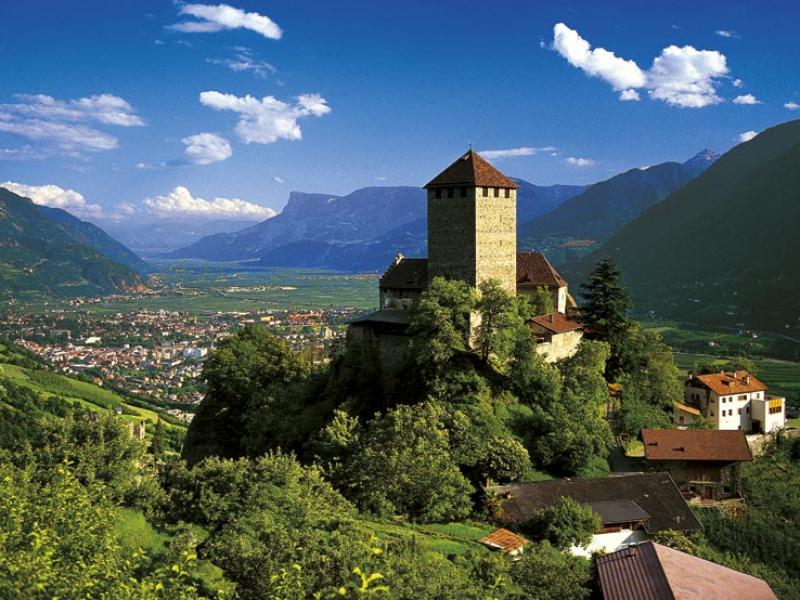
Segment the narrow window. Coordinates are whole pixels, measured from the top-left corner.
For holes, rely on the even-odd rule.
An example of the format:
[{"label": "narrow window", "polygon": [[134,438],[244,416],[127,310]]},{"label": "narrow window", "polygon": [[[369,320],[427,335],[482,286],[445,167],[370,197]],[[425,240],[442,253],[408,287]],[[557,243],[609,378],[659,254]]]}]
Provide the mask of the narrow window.
[{"label": "narrow window", "polygon": [[499,197],[499,188],[495,187],[494,190],[494,197],[497,198]]},{"label": "narrow window", "polygon": [[448,188],[447,191],[447,197],[449,198],[453,198],[454,194],[454,189],[452,188]]},{"label": "narrow window", "polygon": [[440,199],[442,196],[442,192],[441,188],[437,188],[436,190],[435,188],[435,198]]},{"label": "narrow window", "polygon": [[484,197],[488,197],[489,195],[489,188],[487,187],[483,187],[483,195]]},{"label": "narrow window", "polygon": [[507,187],[505,190],[505,198],[510,198],[510,191]]},{"label": "narrow window", "polygon": [[466,198],[467,196],[467,187],[461,187],[460,194],[460,195],[462,198]]}]

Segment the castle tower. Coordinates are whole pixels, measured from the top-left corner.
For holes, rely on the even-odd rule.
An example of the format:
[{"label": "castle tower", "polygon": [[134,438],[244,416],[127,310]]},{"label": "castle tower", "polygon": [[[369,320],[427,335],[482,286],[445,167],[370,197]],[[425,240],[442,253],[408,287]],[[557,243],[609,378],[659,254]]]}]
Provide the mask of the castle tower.
[{"label": "castle tower", "polygon": [[425,186],[427,193],[428,231],[428,278],[440,276],[464,281],[474,287],[489,279],[497,279],[511,295],[516,295],[516,196],[518,186],[471,149]]}]

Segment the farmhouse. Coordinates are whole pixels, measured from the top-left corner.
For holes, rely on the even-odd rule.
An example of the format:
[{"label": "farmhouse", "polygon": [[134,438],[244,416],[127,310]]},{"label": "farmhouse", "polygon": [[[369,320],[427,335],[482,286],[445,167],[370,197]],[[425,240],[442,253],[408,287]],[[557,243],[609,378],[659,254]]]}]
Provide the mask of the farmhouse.
[{"label": "farmhouse", "polygon": [[785,398],[768,394],[766,385],[747,371],[737,371],[695,375],[690,373],[685,385],[683,403],[675,403],[673,420],[678,427],[685,427],[697,422],[701,416],[709,421],[715,429],[726,430],[741,430],[747,433],[772,433],[785,427]]},{"label": "farmhouse", "polygon": [[743,430],[689,430],[667,429],[642,429],[642,436],[648,468],[669,472],[685,496],[694,496],[707,500],[720,500],[742,496],[741,464],[753,458]]},{"label": "farmhouse", "polygon": [[[399,253],[379,281],[379,311],[353,322],[348,330],[348,341],[376,346],[384,367],[399,366],[407,350],[407,330],[413,309],[432,279],[437,276],[464,281],[474,289],[487,280],[497,280],[508,293],[532,298],[543,290],[553,299],[553,314],[537,316],[530,324],[539,342],[538,353],[551,362],[573,356],[583,335],[580,323],[567,316],[576,306],[568,291],[568,284],[540,252],[517,252],[516,223],[517,185],[471,149],[427,184],[428,258],[407,258]],[[475,314],[471,320],[477,324]]]},{"label": "farmhouse", "polygon": [[556,504],[563,497],[569,497],[592,508],[601,518],[602,527],[586,548],[574,547],[570,550],[573,554],[587,556],[598,551],[610,552],[649,540],[657,531],[674,530],[688,533],[702,528],[669,473],[648,473],[589,480],[569,479],[491,486],[486,489],[488,493],[498,498],[500,505],[500,513],[495,515],[496,520],[514,529],[518,529],[532,518],[540,510]]},{"label": "farmhouse", "polygon": [[690,555],[675,549],[649,542],[637,546],[629,547],[607,555],[597,557],[596,564],[602,595],[605,600],[698,600],[703,598],[733,600],[777,600],[776,596],[765,581]]}]

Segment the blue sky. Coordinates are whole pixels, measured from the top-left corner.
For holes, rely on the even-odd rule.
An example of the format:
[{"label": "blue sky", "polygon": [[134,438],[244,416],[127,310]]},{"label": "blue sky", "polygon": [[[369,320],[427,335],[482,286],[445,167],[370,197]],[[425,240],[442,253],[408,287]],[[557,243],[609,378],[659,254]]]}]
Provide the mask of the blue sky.
[{"label": "blue sky", "polygon": [[495,164],[506,173],[540,184],[593,182],[629,168],[687,158],[707,146],[725,152],[743,135],[800,116],[800,45],[797,41],[800,5],[796,0],[765,2],[601,2],[369,1],[231,0],[227,6],[144,0],[133,2],[3,1],[0,16],[5,26],[0,45],[0,182],[12,182],[39,202],[63,206],[82,216],[126,216],[142,220],[166,216],[255,219],[282,208],[291,190],[342,194],[371,185],[422,185],[472,143],[480,151],[518,150],[494,155]]}]

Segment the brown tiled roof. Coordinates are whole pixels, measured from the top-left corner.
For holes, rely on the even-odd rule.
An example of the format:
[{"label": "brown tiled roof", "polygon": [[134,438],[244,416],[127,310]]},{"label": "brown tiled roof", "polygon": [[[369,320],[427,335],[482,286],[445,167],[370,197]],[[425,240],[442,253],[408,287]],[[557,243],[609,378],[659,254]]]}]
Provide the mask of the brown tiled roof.
[{"label": "brown tiled roof", "polygon": [[545,315],[536,316],[531,319],[532,322],[556,334],[577,330],[582,328],[582,324],[569,318],[561,313],[556,312]]},{"label": "brown tiled roof", "polygon": [[563,497],[570,497],[579,502],[588,505],[609,501],[630,500],[651,517],[644,526],[648,534],[667,529],[683,531],[695,531],[702,528],[668,472],[657,472],[596,479],[571,479],[521,483],[489,487],[490,491],[499,495],[502,503],[501,521],[521,525],[530,520],[538,510],[554,505]]},{"label": "brown tiled roof", "polygon": [[737,430],[714,430],[642,429],[642,436],[646,459],[651,460],[721,461],[752,461],[752,454],[743,431]]},{"label": "brown tiled roof", "polygon": [[380,287],[400,289],[417,289],[421,290],[426,287],[428,278],[428,259],[424,258],[404,258],[400,257],[389,267],[380,280]]},{"label": "brown tiled roof", "polygon": [[735,372],[725,372],[701,375],[696,375],[689,380],[688,384],[695,384],[699,383],[710,389],[718,395],[727,395],[743,393],[747,393],[767,390],[767,386],[754,376],[745,371],[737,371]]},{"label": "brown tiled roof", "polygon": [[475,186],[485,186],[517,189],[518,185],[499,171],[477,153],[471,149],[459,158],[427,184],[425,188],[433,187],[462,185]]},{"label": "brown tiled roof", "polygon": [[741,600],[777,600],[776,596],[765,581],[659,544],[648,542],[596,558],[596,565],[604,600],[704,600],[708,599]]},{"label": "brown tiled roof", "polygon": [[500,528],[480,540],[479,543],[504,552],[512,552],[521,548],[528,544],[528,540],[504,528]]},{"label": "brown tiled roof", "polygon": [[517,287],[527,288],[534,287],[563,287],[568,284],[550,264],[541,252],[523,252],[517,254]]},{"label": "brown tiled roof", "polygon": [[674,401],[673,406],[679,410],[695,416],[701,416],[701,412],[697,407],[687,404],[680,402]]}]

